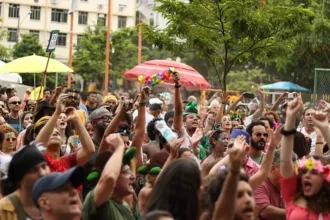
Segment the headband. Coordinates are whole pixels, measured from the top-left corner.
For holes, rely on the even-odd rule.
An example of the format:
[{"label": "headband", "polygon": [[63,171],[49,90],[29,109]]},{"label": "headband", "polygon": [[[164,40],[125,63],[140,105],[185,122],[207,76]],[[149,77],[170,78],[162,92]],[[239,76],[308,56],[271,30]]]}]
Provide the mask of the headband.
[{"label": "headband", "polygon": [[306,159],[306,157],[304,157],[298,161],[298,169],[301,170],[305,169],[310,170],[315,170],[320,174],[322,175],[324,179],[328,182],[330,182],[330,165],[328,165],[324,166],[321,162],[320,160],[316,160],[312,157],[310,157]]}]

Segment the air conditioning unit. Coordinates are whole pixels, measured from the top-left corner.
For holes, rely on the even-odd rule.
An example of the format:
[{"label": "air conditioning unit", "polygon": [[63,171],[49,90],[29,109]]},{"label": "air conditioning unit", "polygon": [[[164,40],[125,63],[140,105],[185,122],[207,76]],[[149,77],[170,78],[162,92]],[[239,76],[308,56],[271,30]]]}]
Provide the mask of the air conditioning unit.
[{"label": "air conditioning unit", "polygon": [[38,0],[34,0],[35,3],[38,3],[40,1]]},{"label": "air conditioning unit", "polygon": [[57,4],[60,3],[60,0],[51,0],[52,5],[53,4]]},{"label": "air conditioning unit", "polygon": [[124,6],[123,5],[119,5],[119,10],[120,12],[124,11]]},{"label": "air conditioning unit", "polygon": [[101,5],[100,3],[98,6],[98,9],[102,9],[103,7],[102,3]]}]

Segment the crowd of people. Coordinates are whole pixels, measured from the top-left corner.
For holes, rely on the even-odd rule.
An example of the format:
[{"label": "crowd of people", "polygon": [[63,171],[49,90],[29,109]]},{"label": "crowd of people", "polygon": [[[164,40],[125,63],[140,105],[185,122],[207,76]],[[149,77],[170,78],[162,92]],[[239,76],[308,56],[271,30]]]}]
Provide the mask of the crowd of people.
[{"label": "crowd of people", "polygon": [[306,106],[298,93],[290,100],[284,92],[275,103],[266,106],[264,89],[258,89],[258,104],[247,104],[243,94],[231,104],[227,93],[216,93],[207,99],[207,105],[193,95],[183,100],[179,75],[173,74],[175,85],[167,97],[155,93],[148,87],[142,87],[135,96],[126,92],[103,95],[96,92],[89,92],[86,97],[79,91],[68,88],[44,89],[42,99],[35,101],[29,99],[29,90],[22,98],[17,96],[14,89],[0,88],[0,189],[0,220],[88,220],[103,219],[126,220],[252,220],[278,220],[283,219],[330,220],[330,138],[330,126],[328,118],[330,104],[322,100],[315,106]]}]

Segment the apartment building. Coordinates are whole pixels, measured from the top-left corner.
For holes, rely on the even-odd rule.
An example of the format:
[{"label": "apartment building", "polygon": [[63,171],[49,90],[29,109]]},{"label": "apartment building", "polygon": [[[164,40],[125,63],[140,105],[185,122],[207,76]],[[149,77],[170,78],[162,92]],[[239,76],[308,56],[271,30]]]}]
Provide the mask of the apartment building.
[{"label": "apartment building", "polygon": [[[70,16],[69,12],[72,0],[0,0],[0,15],[2,22],[0,27],[8,30],[8,37],[0,42],[3,45],[11,47],[18,41],[21,34],[32,34],[38,37],[43,47],[46,48],[51,30],[60,30],[57,48],[55,52],[56,59],[66,63],[69,55]],[[87,26],[88,25],[93,25],[98,23],[106,26],[108,6],[105,4],[108,0],[77,0],[78,4],[77,9],[74,13],[73,25],[73,44],[76,44]],[[116,31],[117,29],[135,26],[136,8],[136,0],[112,0],[111,7],[111,31]]]}]

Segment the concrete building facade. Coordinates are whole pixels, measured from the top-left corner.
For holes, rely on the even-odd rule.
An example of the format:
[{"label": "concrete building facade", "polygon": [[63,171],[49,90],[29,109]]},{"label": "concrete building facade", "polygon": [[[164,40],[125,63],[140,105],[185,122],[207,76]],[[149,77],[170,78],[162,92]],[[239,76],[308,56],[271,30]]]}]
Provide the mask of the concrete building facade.
[{"label": "concrete building facade", "polygon": [[[44,48],[46,48],[51,30],[59,30],[60,32],[55,53],[56,59],[63,62],[67,62],[69,55],[70,18],[69,11],[71,7],[72,0],[0,0],[0,16],[2,20],[1,28],[8,30],[8,35],[7,39],[3,39],[0,43],[8,47],[13,47],[21,34],[31,34],[36,35]],[[93,25],[99,23],[106,26],[108,6],[105,4],[107,0],[77,0],[77,9],[74,13],[74,17],[73,21],[74,25],[73,30],[73,44],[77,43],[80,37],[88,25]],[[111,31],[115,31],[120,28],[131,27],[135,26],[136,16],[136,0],[112,0],[111,9]]]}]

